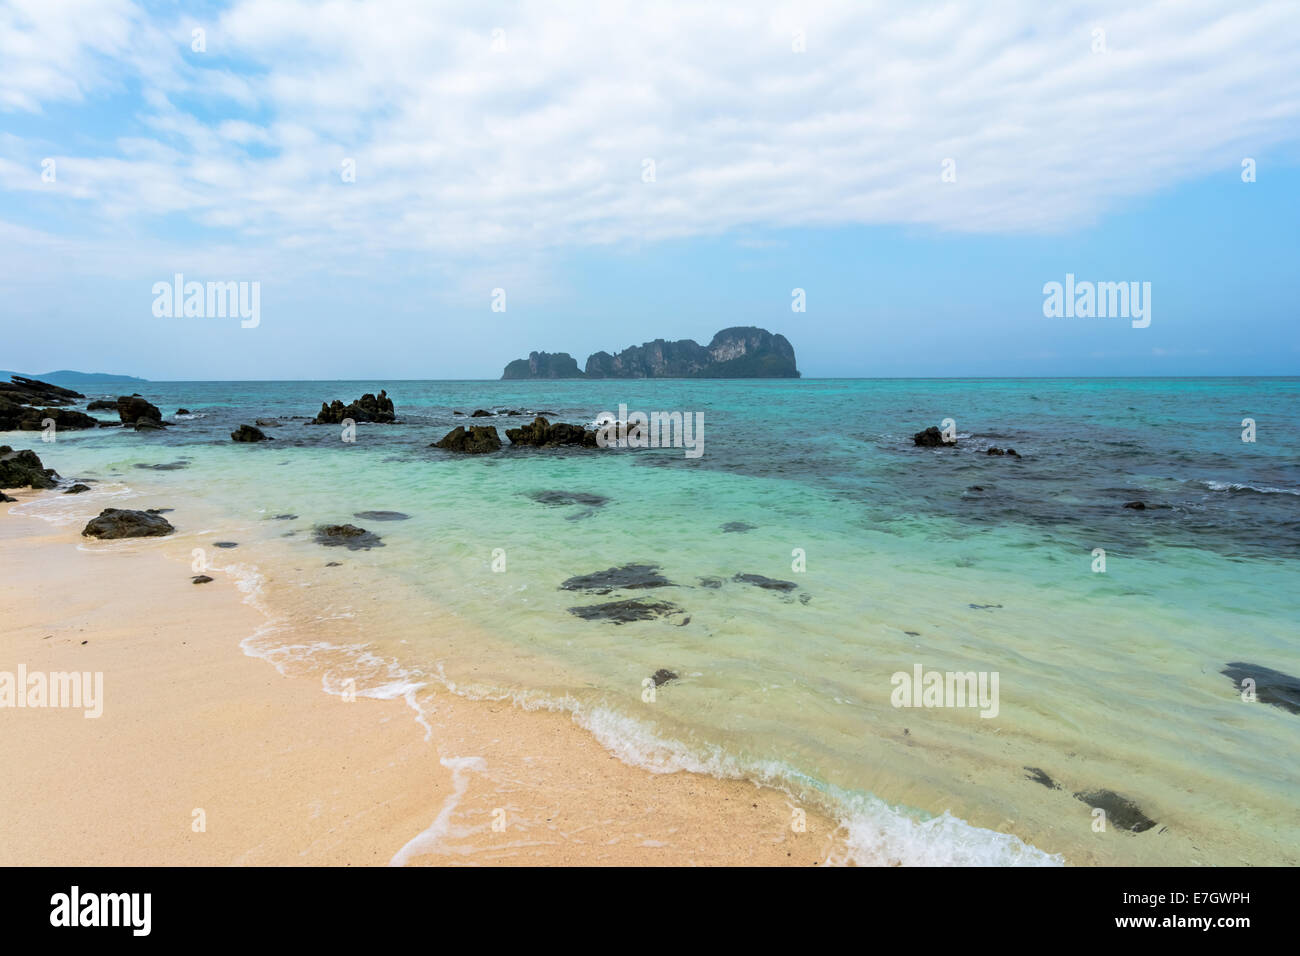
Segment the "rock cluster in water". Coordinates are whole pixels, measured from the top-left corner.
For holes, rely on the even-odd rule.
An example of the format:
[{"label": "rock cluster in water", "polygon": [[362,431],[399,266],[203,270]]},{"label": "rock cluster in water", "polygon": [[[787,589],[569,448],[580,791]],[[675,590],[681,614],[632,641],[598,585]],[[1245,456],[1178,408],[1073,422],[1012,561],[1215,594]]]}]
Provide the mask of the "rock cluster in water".
[{"label": "rock cluster in water", "polygon": [[345,406],[341,400],[335,400],[327,405],[323,402],[320,410],[312,424],[340,424],[345,420],[388,424],[397,423],[393,401],[387,395],[385,390],[381,390],[378,396],[370,393],[363,394],[360,398]]},{"label": "rock cluster in water", "polygon": [[11,488],[30,487],[36,489],[49,489],[55,487],[60,476],[53,469],[45,468],[38,455],[33,451],[26,449],[18,451],[7,445],[0,445],[0,488]]}]

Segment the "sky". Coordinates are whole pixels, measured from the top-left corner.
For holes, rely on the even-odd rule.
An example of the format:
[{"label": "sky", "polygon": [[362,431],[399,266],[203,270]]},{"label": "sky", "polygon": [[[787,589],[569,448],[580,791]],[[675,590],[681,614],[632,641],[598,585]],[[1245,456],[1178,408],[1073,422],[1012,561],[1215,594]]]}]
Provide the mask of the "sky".
[{"label": "sky", "polygon": [[[36,372],[67,368],[179,380],[492,378],[528,351],[609,352],[656,338],[708,340],[726,326],[760,325],[791,340],[804,376],[1300,375],[1300,3],[1277,2],[764,3],[436,3],[407,0],[183,3],[122,0],[0,0],[0,367]],[[1136,283],[1149,291],[1149,325],[1121,316],[1045,316],[1045,286],[1077,282]],[[256,323],[235,316],[158,314],[177,273],[187,282],[257,284]]]}]

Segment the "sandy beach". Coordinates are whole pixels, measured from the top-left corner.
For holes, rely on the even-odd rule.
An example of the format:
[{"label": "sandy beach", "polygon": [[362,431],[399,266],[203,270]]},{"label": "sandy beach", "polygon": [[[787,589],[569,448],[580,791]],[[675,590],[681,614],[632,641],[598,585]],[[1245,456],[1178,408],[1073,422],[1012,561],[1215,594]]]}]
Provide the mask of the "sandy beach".
[{"label": "sandy beach", "polygon": [[[0,759],[9,770],[0,781],[0,865],[384,865],[391,864],[821,865],[836,858],[834,824],[809,810],[805,833],[794,832],[789,798],[775,790],[683,772],[660,775],[621,763],[567,716],[435,693],[420,717],[404,700],[347,699],[323,692],[320,675],[285,674],[240,649],[265,619],[219,571],[208,585],[191,583],[189,545],[166,538],[86,545],[77,526],[54,527],[34,518],[7,514],[0,524],[0,671],[103,673],[103,713],[88,719],[81,709],[17,708],[1,710]],[[40,493],[28,491],[14,493],[21,503]],[[281,636],[309,642],[311,634]]]}]

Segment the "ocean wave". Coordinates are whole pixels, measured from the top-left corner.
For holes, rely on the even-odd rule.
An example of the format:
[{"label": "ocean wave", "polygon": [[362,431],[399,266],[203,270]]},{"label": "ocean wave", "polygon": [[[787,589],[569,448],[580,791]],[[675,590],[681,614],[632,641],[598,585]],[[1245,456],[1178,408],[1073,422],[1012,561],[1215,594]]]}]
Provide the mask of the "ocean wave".
[{"label": "ocean wave", "polygon": [[1292,489],[1269,486],[1262,486],[1236,482],[1226,482],[1210,480],[1196,480],[1195,483],[1212,491],[1233,492],[1241,492],[1263,494],[1280,494],[1300,496],[1300,489]]}]

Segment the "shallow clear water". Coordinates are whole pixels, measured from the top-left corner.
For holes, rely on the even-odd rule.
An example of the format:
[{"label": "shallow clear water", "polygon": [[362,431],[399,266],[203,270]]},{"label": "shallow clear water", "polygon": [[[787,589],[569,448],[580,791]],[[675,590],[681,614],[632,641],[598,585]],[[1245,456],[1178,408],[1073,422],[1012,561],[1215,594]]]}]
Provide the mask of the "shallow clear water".
[{"label": "shallow clear water", "polygon": [[[685,767],[768,780],[837,814],[860,860],[875,862],[1013,862],[1286,863],[1300,862],[1298,714],[1242,699],[1222,667],[1238,660],[1300,675],[1296,634],[1300,524],[1300,456],[1290,428],[1300,417],[1299,379],[151,383],[137,387],[169,416],[181,405],[195,412],[164,433],[64,432],[53,445],[12,433],[3,441],[36,450],[67,479],[97,478],[95,493],[22,506],[47,517],[97,510],[147,492],[153,505],[172,495],[173,522],[197,541],[239,540],[238,556],[313,590],[307,612],[357,615],[368,648],[392,663],[378,679],[435,680],[472,694],[506,694],[532,706],[566,706],[614,752],[657,770]],[[704,413],[704,455],[692,460],[680,450],[522,450],[464,458],[427,447],[476,408],[555,412],[551,420],[587,423],[622,404],[634,410]],[[997,673],[998,713],[985,719],[975,707],[893,707],[891,675],[914,669]],[[336,426],[307,426],[321,402],[383,388],[394,398],[402,425],[360,425],[351,444]],[[673,586],[600,595],[558,588],[568,578],[630,563],[655,564]],[[1096,831],[1089,802],[1073,795],[1105,788],[1126,796],[1157,824],[1146,832]],[[678,614],[624,624],[582,619],[568,609],[625,598],[673,602]],[[346,520],[381,535],[385,547],[355,553],[314,543],[312,525]],[[911,433],[951,417],[961,438],[957,449],[913,448]],[[228,432],[256,418],[280,418],[268,444],[233,444]],[[539,503],[529,494],[549,490],[605,496],[605,505]],[[643,681],[662,667],[680,676],[647,699]],[[734,579],[752,573],[792,584],[781,592]],[[356,519],[365,510],[403,511],[410,520]],[[1257,442],[1241,441],[1243,417],[1257,421]],[[1042,769],[1060,789],[1029,780],[1026,766]],[[985,455],[987,446],[1015,447],[1021,459]],[[504,430],[528,418],[476,419]],[[1105,573],[1093,571],[1096,548],[1105,549]],[[181,461],[175,471],[136,468]]]}]

